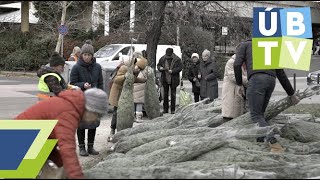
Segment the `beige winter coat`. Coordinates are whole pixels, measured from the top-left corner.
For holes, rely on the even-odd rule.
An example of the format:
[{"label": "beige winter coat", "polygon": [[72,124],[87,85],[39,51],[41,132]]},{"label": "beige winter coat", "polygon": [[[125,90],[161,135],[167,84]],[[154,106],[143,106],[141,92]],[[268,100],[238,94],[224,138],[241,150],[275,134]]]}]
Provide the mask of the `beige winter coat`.
[{"label": "beige winter coat", "polygon": [[[110,91],[109,100],[109,104],[112,106],[118,107],[118,102],[122,91],[124,80],[125,82],[125,74],[127,73],[128,69],[129,68],[125,65],[122,65],[117,72],[116,76],[114,77],[112,86]],[[141,78],[135,77],[134,82],[135,83],[141,83],[145,81]]]},{"label": "beige winter coat", "polygon": [[[146,83],[134,83],[134,88],[133,92],[134,98],[134,103],[144,103],[145,87]],[[147,70],[149,67],[148,65],[142,72],[141,70],[137,77],[140,78],[145,78],[146,80],[147,76]]]},{"label": "beige winter coat", "polygon": [[[239,91],[240,87],[236,85],[236,82],[234,72],[234,67],[235,55],[233,55],[227,62],[225,68],[223,83],[222,92],[222,115],[223,117],[234,118],[239,116],[243,114],[245,110],[245,101],[243,97],[239,93]],[[246,71],[242,68],[242,80],[244,85],[246,86],[247,82],[247,75]]]}]

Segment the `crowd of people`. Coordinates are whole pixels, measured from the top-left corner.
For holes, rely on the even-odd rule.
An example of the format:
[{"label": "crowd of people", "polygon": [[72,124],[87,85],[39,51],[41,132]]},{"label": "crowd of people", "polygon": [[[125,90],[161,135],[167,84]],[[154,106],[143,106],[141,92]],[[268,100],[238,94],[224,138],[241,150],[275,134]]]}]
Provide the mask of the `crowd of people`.
[{"label": "crowd of people", "polygon": [[[101,65],[97,63],[94,54],[94,48],[88,39],[81,48],[75,47],[69,60],[77,61],[70,74],[70,84],[66,83],[61,75],[64,68],[65,60],[55,51],[50,58],[50,67],[42,66],[37,73],[39,80],[39,102],[18,115],[15,119],[19,120],[30,119],[49,120],[57,118],[58,122],[49,138],[58,139],[58,143],[47,160],[53,162],[59,167],[64,167],[66,178],[84,178],[76,151],[78,147],[80,156],[96,155],[100,154],[94,148],[96,129],[100,124],[100,119],[108,111],[108,105],[113,106],[113,110],[110,135],[108,137],[109,142],[116,132],[117,112],[118,103],[127,74],[128,69],[133,63],[134,85],[135,121],[138,122],[142,119],[143,113],[145,83],[147,82],[148,63],[146,52],[134,52],[132,56],[123,56],[121,62],[112,76],[109,98],[103,88],[103,78]],[[276,78],[278,78],[281,84],[295,105],[301,100],[296,95],[283,69],[271,70],[252,70],[252,43],[250,39],[239,44],[236,48],[236,52],[227,62],[225,66],[221,99],[222,99],[222,115],[224,121],[229,121],[249,111],[253,122],[257,123],[261,127],[269,126],[264,117],[265,111],[275,87]],[[192,84],[192,91],[194,95],[194,103],[207,98],[212,101],[219,97],[218,88],[218,73],[215,61],[209,50],[205,49],[202,53],[200,58],[198,52],[191,55],[192,64],[188,70],[188,79]],[[175,114],[176,102],[176,89],[180,83],[180,73],[184,67],[181,59],[174,53],[172,48],[168,48],[157,64],[157,68],[161,74],[160,80],[163,88],[163,113]],[[268,142],[272,152],[284,152],[283,148],[277,141],[272,133],[264,137],[258,137],[257,142]],[[77,135],[78,146],[76,143],[75,135]],[[85,141],[87,128],[87,144]],[[170,107],[169,104],[169,89],[170,91]],[[45,165],[41,172],[45,172]]]}]

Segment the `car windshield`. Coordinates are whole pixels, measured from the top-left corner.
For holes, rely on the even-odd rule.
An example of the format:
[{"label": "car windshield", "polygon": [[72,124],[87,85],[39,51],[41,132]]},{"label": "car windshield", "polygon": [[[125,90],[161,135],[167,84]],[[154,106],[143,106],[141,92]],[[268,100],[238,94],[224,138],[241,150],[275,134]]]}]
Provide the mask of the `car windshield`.
[{"label": "car windshield", "polygon": [[121,46],[119,45],[108,45],[106,46],[105,46],[97,51],[94,56],[94,57],[99,58],[101,58],[108,57],[114,54]]}]

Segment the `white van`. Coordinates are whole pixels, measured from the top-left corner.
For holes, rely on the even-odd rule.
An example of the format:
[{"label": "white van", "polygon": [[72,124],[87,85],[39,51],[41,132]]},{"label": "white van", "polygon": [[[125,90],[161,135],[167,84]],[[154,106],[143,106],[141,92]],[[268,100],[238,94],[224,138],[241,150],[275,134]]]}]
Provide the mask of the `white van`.
[{"label": "white van", "polygon": [[[108,64],[116,67],[119,63],[120,65],[120,60],[122,55],[130,55],[131,51],[131,44],[111,44],[103,47],[98,50],[94,55],[95,58],[96,56],[96,61],[101,64],[102,64],[107,61],[109,62]],[[167,48],[172,48],[174,52],[178,57],[182,59],[182,55],[180,46],[172,45],[159,45],[157,46],[156,59],[156,65],[158,64],[159,60],[165,53]],[[132,44],[132,47],[133,45],[135,51],[140,51],[140,52],[147,49],[147,45],[145,44]]]}]

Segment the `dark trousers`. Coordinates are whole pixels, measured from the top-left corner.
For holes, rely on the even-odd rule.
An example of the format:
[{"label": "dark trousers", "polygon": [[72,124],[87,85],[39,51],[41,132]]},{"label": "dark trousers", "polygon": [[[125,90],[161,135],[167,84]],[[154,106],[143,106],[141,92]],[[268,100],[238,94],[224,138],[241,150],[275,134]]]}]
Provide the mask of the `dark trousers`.
[{"label": "dark trousers", "polygon": [[111,123],[111,127],[110,125],[111,129],[115,130],[116,129],[117,119],[117,107],[114,107],[112,118]]},{"label": "dark trousers", "polygon": [[[252,75],[248,83],[247,93],[247,97],[249,105],[250,113],[252,121],[258,123],[259,127],[264,127],[268,126],[268,124],[265,119],[264,114],[269,102],[271,96],[274,90],[276,81],[275,77],[273,77],[267,74],[262,73],[258,73],[253,75]],[[266,136],[266,138],[267,142],[274,141],[275,141],[274,135],[275,134],[271,133]],[[261,137],[257,139],[261,139],[263,137]]]},{"label": "dark trousers", "polygon": [[[85,144],[85,130],[87,129],[79,129],[78,127],[77,132],[77,134],[79,145]],[[88,144],[93,144],[95,139],[96,129],[88,129]]]},{"label": "dark trousers", "polygon": [[163,106],[164,112],[168,112],[169,106],[169,89],[170,87],[171,95],[171,102],[170,109],[171,107],[171,112],[175,112],[176,98],[176,87],[173,87],[170,83],[170,85],[165,82],[163,84],[164,91],[164,95],[163,99],[164,97]]},{"label": "dark trousers", "polygon": [[194,93],[194,102],[198,102],[200,98],[200,93]]}]

